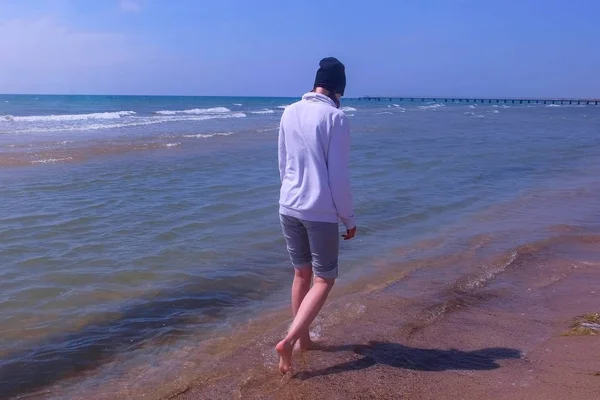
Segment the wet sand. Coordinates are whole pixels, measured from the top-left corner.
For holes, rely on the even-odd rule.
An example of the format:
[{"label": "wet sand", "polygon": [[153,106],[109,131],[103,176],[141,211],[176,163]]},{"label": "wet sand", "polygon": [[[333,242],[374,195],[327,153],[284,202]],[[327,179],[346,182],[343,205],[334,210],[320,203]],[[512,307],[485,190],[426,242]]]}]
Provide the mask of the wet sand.
[{"label": "wet sand", "polygon": [[[209,153],[211,151],[238,146],[246,146],[253,143],[243,134],[262,135],[270,135],[275,128],[267,129],[232,132],[222,132],[153,136],[116,137],[98,138],[61,137],[56,140],[41,139],[31,140],[24,143],[9,137],[13,141],[0,142],[0,168],[49,164],[79,163],[101,157],[141,154],[145,156],[172,154],[174,152],[189,154]],[[221,140],[209,140],[217,136]]]},{"label": "wet sand", "polygon": [[556,227],[552,236],[515,247],[507,247],[496,237],[475,235],[462,252],[452,247],[434,256],[419,257],[421,250],[435,248],[440,243],[430,241],[397,251],[399,262],[395,264],[372,261],[369,275],[337,286],[330,301],[310,329],[319,347],[305,354],[296,356],[293,373],[282,377],[277,369],[278,358],[274,348],[291,322],[288,307],[262,313],[211,338],[198,337],[132,369],[122,369],[122,375],[108,384],[88,385],[82,374],[27,394],[27,398],[44,399],[224,399],[538,399],[597,399],[600,386],[600,364],[597,360],[600,347],[600,331],[592,330],[595,335],[572,336],[572,326],[579,316],[600,313],[600,236],[574,228]]},{"label": "wet sand", "polygon": [[396,282],[354,295],[339,296],[328,304],[319,320],[319,348],[295,359],[294,372],[283,377],[276,370],[277,358],[273,349],[288,322],[271,327],[263,324],[263,334],[251,339],[254,327],[250,326],[239,335],[247,338],[243,345],[236,338],[225,354],[222,342],[213,355],[213,364],[193,385],[184,387],[172,397],[179,400],[206,399],[542,399],[600,399],[600,335],[566,336],[575,319],[579,315],[600,312],[600,236],[583,236],[575,240],[561,239],[520,247],[503,270],[491,275],[473,270],[471,274],[449,281],[441,275],[438,281],[432,279],[431,270],[415,270]]}]

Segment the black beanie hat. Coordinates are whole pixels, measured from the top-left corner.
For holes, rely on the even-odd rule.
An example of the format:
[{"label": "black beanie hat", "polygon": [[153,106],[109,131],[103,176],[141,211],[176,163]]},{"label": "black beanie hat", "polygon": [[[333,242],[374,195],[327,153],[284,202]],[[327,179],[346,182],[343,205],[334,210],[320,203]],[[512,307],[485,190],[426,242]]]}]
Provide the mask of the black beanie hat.
[{"label": "black beanie hat", "polygon": [[333,57],[329,57],[321,60],[319,65],[321,67],[317,70],[314,87],[322,87],[334,93],[344,94],[346,84],[345,67],[340,61]]}]

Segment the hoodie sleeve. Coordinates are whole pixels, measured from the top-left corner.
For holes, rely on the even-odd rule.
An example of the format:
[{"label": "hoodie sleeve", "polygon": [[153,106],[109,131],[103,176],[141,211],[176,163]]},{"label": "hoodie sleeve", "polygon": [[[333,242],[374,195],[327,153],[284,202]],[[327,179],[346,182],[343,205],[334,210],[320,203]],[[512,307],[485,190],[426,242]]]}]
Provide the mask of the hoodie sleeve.
[{"label": "hoodie sleeve", "polygon": [[279,166],[280,180],[283,181],[285,175],[286,161],[287,155],[286,150],[284,132],[281,124],[279,129],[278,148],[278,160]]},{"label": "hoodie sleeve", "polygon": [[328,171],[330,188],[334,204],[337,210],[338,215],[347,229],[351,229],[356,226],[353,208],[353,198],[350,183],[350,173],[349,169],[350,151],[350,131],[348,121],[346,115],[339,115],[334,118],[331,128],[330,142],[328,152]]}]

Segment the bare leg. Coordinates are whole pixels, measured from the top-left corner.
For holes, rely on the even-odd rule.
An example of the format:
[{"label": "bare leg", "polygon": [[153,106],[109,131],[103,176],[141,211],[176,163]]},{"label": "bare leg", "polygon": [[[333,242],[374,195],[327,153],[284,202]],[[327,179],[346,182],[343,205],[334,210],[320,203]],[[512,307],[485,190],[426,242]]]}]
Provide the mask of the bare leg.
[{"label": "bare leg", "polygon": [[[306,295],[310,290],[312,278],[312,266],[307,266],[306,268],[296,269],[292,287],[292,302],[293,316],[295,317],[297,314],[301,304]],[[309,326],[308,328],[300,334],[299,341],[300,349],[303,351],[309,350],[312,344],[309,332]]]},{"label": "bare leg", "polygon": [[276,349],[280,356],[280,362],[279,367],[281,372],[285,374],[291,370],[293,348],[296,342],[307,329],[318,314],[326,300],[330,291],[334,284],[335,279],[326,279],[315,277],[313,286],[306,295],[300,306],[287,335],[282,341],[277,344]]}]

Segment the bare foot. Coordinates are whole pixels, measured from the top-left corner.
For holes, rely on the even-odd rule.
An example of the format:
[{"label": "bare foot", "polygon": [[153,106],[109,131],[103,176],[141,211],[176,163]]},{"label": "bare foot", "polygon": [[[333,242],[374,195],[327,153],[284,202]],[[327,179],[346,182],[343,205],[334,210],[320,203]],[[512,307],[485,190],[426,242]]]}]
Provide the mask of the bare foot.
[{"label": "bare foot", "polygon": [[280,356],[279,369],[281,373],[285,375],[292,370],[292,363],[293,345],[284,339],[276,345],[276,349]]},{"label": "bare foot", "polygon": [[308,332],[304,333],[299,339],[299,345],[300,351],[304,352],[312,349],[314,344],[312,341]]}]

